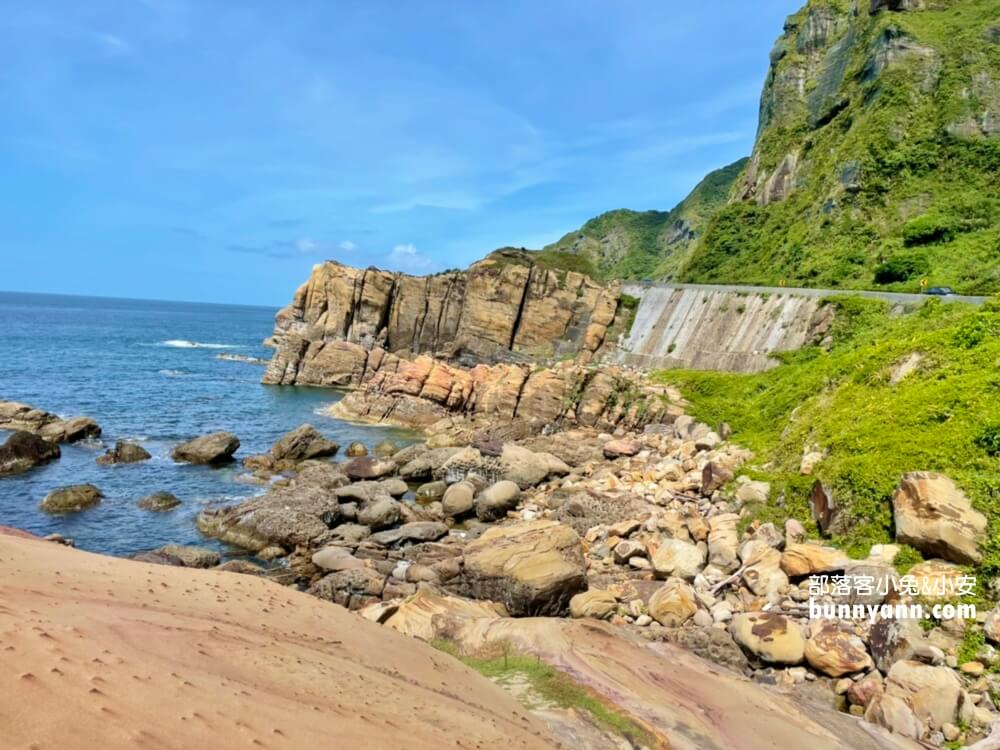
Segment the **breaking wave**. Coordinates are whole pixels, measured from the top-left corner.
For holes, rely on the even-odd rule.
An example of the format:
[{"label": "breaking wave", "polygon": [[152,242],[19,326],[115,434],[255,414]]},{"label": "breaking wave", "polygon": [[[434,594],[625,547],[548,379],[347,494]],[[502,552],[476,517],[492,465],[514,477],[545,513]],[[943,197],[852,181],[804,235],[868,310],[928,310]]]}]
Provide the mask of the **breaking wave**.
[{"label": "breaking wave", "polygon": [[239,346],[229,344],[207,343],[185,340],[167,340],[159,343],[162,346],[177,348],[195,348],[218,349],[229,349],[240,348]]}]

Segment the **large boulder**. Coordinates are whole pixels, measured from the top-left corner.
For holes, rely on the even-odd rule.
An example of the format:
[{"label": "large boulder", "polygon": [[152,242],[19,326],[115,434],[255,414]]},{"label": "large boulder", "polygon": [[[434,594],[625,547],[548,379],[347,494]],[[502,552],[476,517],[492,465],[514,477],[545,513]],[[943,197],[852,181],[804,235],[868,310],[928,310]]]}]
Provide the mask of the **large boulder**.
[{"label": "large boulder", "polygon": [[405,482],[398,479],[393,478],[376,481],[360,481],[337,487],[334,491],[335,496],[342,502],[356,501],[363,504],[370,502],[380,497],[388,496],[398,498],[406,494],[409,488]]},{"label": "large boulder", "polygon": [[444,493],[442,500],[442,510],[447,517],[459,517],[469,513],[475,508],[475,488],[470,482],[462,481],[449,486]]},{"label": "large boulder", "polygon": [[672,576],[687,580],[693,580],[704,567],[706,562],[705,548],[680,539],[666,539],[654,553],[651,559],[652,567],[657,577],[665,579]]},{"label": "large boulder", "polygon": [[791,578],[845,570],[851,563],[850,558],[843,552],[835,548],[808,543],[787,545],[782,555],[781,562],[781,568]]},{"label": "large boulder", "polygon": [[343,467],[344,472],[348,478],[355,481],[362,480],[379,479],[393,474],[398,466],[392,459],[382,459],[371,456],[362,456],[353,459]]},{"label": "large boulder", "polygon": [[16,431],[0,447],[0,476],[26,471],[34,467],[48,463],[60,457],[61,453],[59,446],[27,431]]},{"label": "large boulder", "polygon": [[351,610],[357,610],[380,600],[386,583],[386,577],[373,568],[364,566],[350,568],[331,573],[319,580],[307,592],[320,598],[332,601]]},{"label": "large boulder", "polygon": [[813,669],[832,677],[839,677],[846,674],[867,671],[872,665],[872,661],[861,638],[836,623],[830,622],[815,628],[805,646],[804,655],[807,662]]},{"label": "large boulder", "polygon": [[744,544],[741,548],[741,558],[743,562],[742,579],[749,590],[758,596],[767,596],[780,590],[789,583],[788,577],[781,567],[781,553],[761,539],[754,539]]},{"label": "large boulder", "polygon": [[415,521],[396,528],[378,532],[371,535],[368,540],[380,546],[389,547],[409,543],[432,542],[445,537],[448,533],[448,527],[443,523],[431,521]]},{"label": "large boulder", "polygon": [[263,496],[224,508],[207,508],[198,516],[197,525],[201,532],[236,546],[255,552],[274,545],[287,549],[293,549],[297,546],[312,546],[318,538],[326,536],[341,516],[339,500],[327,486],[295,483],[290,486],[274,489]]},{"label": "large boulder", "polygon": [[733,513],[726,513],[709,518],[709,525],[710,529],[708,538],[709,562],[724,571],[728,572],[734,570],[738,567],[738,544],[739,540],[738,527],[739,516]]},{"label": "large boulder", "polygon": [[517,483],[509,480],[501,480],[481,492],[475,502],[476,514],[480,521],[488,522],[502,519],[506,517],[507,512],[516,508],[521,496],[520,488]]},{"label": "large boulder", "polygon": [[672,578],[655,591],[649,601],[648,608],[649,615],[663,626],[672,628],[681,626],[698,611],[694,590],[690,585],[678,578]]},{"label": "large boulder", "polygon": [[641,451],[642,445],[639,441],[630,439],[616,439],[608,441],[604,444],[602,449],[604,457],[610,460],[625,457],[629,457],[634,456]]},{"label": "large boulder", "polygon": [[102,429],[94,420],[88,417],[75,417],[67,420],[56,420],[45,425],[39,429],[38,434],[45,439],[54,442],[60,442],[72,443],[100,437]]},{"label": "large boulder", "polygon": [[90,417],[74,417],[66,420],[53,413],[18,402],[0,400],[0,429],[30,432],[50,442],[75,442],[86,439],[100,437],[102,428]]},{"label": "large boulder", "polygon": [[327,439],[310,424],[304,424],[283,435],[271,448],[270,453],[273,459],[278,462],[296,463],[307,460],[332,456],[336,454],[340,445]]},{"label": "large boulder", "polygon": [[150,459],[151,455],[146,449],[139,445],[128,441],[117,441],[112,449],[103,454],[96,459],[97,464],[105,465],[135,463]]},{"label": "large boulder", "polygon": [[397,523],[401,516],[401,508],[398,501],[386,496],[377,498],[363,508],[358,514],[358,522],[373,529],[384,529]]},{"label": "large boulder", "polygon": [[613,613],[617,607],[617,600],[611,592],[599,589],[593,589],[574,595],[570,601],[570,613],[572,617],[580,619],[585,618],[604,619]]},{"label": "large boulder", "polygon": [[216,432],[192,440],[176,446],[172,453],[174,460],[197,464],[220,464],[229,462],[233,460],[233,455],[240,446],[240,441],[234,434],[227,432]]},{"label": "large boulder", "polygon": [[985,516],[974,509],[968,497],[945,475],[927,472],[915,472],[904,475],[893,497],[893,507],[897,541],[910,545],[928,555],[940,557],[964,565],[978,564],[984,558],[979,546],[985,539],[987,520]]},{"label": "large boulder", "polygon": [[704,465],[702,472],[702,482],[701,491],[704,496],[709,497],[717,490],[722,488],[726,484],[734,479],[734,474],[730,469],[718,462],[714,461],[710,461]]},{"label": "large boulder", "polygon": [[577,593],[586,589],[586,568],[581,541],[574,529],[554,521],[538,520],[490,529],[466,547],[460,592],[472,598],[492,600],[503,604],[513,616],[561,616],[567,612],[570,599]]},{"label": "large boulder", "polygon": [[413,446],[396,454],[393,458],[398,462],[406,458],[399,471],[400,476],[407,481],[423,481],[432,479],[435,473],[451,458],[463,449],[456,447],[447,447],[428,449],[424,449],[420,446]]},{"label": "large boulder", "polygon": [[937,667],[910,660],[903,660],[895,663],[889,671],[884,686],[884,693],[870,703],[865,715],[868,720],[886,727],[896,733],[916,739],[921,739],[930,731],[939,730],[946,724],[953,724],[957,722],[963,699],[963,692],[961,680],[954,671],[946,667]]},{"label": "large boulder", "polygon": [[735,641],[749,653],[770,664],[793,665],[801,663],[804,657],[805,647],[805,638],[799,625],[780,614],[759,612],[736,614],[730,623],[729,630]]},{"label": "large boulder", "polygon": [[329,572],[337,572],[354,568],[365,567],[365,562],[358,558],[354,557],[346,547],[333,545],[322,548],[311,556],[311,562],[320,569]]},{"label": "large boulder", "polygon": [[100,490],[92,484],[83,484],[59,488],[49,493],[43,500],[40,506],[42,510],[54,514],[62,514],[80,511],[98,504],[103,496]]},{"label": "large boulder", "polygon": [[515,482],[523,489],[532,487],[553,476],[564,476],[570,472],[570,467],[563,461],[550,453],[542,452],[537,453],[525,448],[509,443],[505,443],[499,460],[501,472],[499,478]]}]

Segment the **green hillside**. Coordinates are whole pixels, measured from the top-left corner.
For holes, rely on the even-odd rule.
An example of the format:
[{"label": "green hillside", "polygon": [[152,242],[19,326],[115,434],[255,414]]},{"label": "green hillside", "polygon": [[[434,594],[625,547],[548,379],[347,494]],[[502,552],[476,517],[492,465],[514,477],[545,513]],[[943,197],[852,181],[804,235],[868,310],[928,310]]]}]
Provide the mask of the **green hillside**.
[{"label": "green hillside", "polygon": [[[724,421],[731,425],[735,441],[754,450],[757,476],[773,483],[772,504],[757,508],[756,517],[781,522],[791,514],[815,531],[807,502],[812,484],[819,478],[844,509],[836,541],[863,556],[871,543],[892,541],[891,496],[902,473],[922,470],[941,471],[957,481],[990,520],[988,552],[983,568],[991,577],[1000,573],[1000,369],[1000,302],[991,302],[982,308],[932,301],[913,314],[895,316],[882,301],[838,296],[830,303],[838,307],[830,348],[812,347],[783,355],[783,363],[768,372],[751,375],[690,371],[667,371],[659,377],[681,389],[694,415],[713,424]],[[800,474],[800,462],[807,449],[826,453],[810,477]]]},{"label": "green hillside", "polygon": [[913,10],[868,9],[869,3],[852,16],[847,0],[814,0],[787,21],[785,32],[771,53],[772,65],[762,96],[760,132],[753,156],[739,180],[732,201],[713,218],[682,277],[699,282],[775,283],[781,279],[804,286],[914,290],[921,277],[974,294],[1000,289],[1000,14],[995,0],[943,0],[888,3]]},{"label": "green hillside", "polygon": [[689,259],[697,238],[711,218],[726,202],[733,184],[748,160],[742,160],[709,174],[683,201],[670,211],[635,211],[624,209],[610,211],[588,222],[580,229],[566,235],[557,242],[546,247],[545,251],[575,254],[588,258],[601,278],[647,278],[674,279]]},{"label": "green hillside", "polygon": [[762,94],[758,136],[752,157],[711,174],[672,212],[614,210],[588,222],[549,248],[588,257],[601,277],[674,279],[693,282],[791,285],[917,291],[921,279],[968,293],[991,293],[1000,289],[1000,16],[996,0],[811,0],[789,19],[771,54],[771,66]]}]

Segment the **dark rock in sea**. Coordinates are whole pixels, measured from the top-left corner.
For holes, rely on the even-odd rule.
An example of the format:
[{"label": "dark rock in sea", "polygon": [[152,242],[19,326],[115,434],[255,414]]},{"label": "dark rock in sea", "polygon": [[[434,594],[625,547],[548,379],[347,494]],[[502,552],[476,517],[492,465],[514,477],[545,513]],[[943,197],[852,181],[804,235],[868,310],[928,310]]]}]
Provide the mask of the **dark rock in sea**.
[{"label": "dark rock in sea", "polygon": [[23,403],[0,400],[0,428],[11,430],[22,430],[30,432],[52,442],[75,442],[86,439],[100,437],[102,428],[90,417],[76,417],[64,420],[55,414]]},{"label": "dark rock in sea", "polygon": [[64,487],[52,491],[42,501],[40,508],[48,513],[61,514],[81,511],[99,503],[103,495],[97,487],[91,484],[84,484]]},{"label": "dark rock in sea", "polygon": [[39,434],[44,438],[51,441],[73,443],[88,439],[100,437],[102,429],[94,420],[88,417],[76,417],[68,420],[59,420],[47,424],[39,430]]},{"label": "dark rock in sea", "polygon": [[125,441],[117,441],[114,447],[101,456],[96,459],[98,464],[105,465],[140,462],[151,458],[151,454],[142,447],[134,443]]},{"label": "dark rock in sea", "polygon": [[234,434],[227,432],[215,432],[178,445],[171,454],[175,460],[198,464],[219,464],[233,461],[233,455],[240,446],[240,441]]},{"label": "dark rock in sea", "polygon": [[137,503],[138,507],[147,510],[157,512],[163,512],[171,510],[182,503],[174,494],[160,490],[142,499]]},{"label": "dark rock in sea", "polygon": [[29,432],[23,431],[17,431],[8,438],[0,448],[0,476],[19,473],[59,458],[61,453],[58,445],[47,441]]}]

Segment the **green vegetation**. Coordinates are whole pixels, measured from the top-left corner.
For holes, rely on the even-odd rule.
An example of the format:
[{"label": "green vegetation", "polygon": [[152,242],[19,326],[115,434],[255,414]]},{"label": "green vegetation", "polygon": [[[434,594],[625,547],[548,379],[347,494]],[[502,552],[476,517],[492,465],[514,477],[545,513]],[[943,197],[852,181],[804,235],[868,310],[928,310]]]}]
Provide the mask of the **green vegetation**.
[{"label": "green vegetation", "polygon": [[557,252],[588,259],[593,265],[597,278],[605,279],[616,278],[633,279],[656,278],[673,278],[686,262],[696,239],[711,216],[726,200],[734,181],[746,163],[746,158],[709,174],[683,201],[670,211],[634,211],[622,209],[608,212],[587,222],[580,230],[569,233],[557,242],[547,247],[543,252]]},{"label": "green vegetation", "polygon": [[[714,215],[682,276],[687,282],[773,284],[784,278],[791,285],[837,288],[881,288],[916,292],[920,277],[970,294],[1000,290],[1000,197],[995,184],[1000,164],[1000,139],[983,118],[1000,118],[1000,48],[987,31],[997,21],[995,0],[949,0],[917,12],[848,13],[840,4],[812,0],[790,20],[772,55],[772,69],[763,93],[761,129],[751,165],[740,184],[750,186]],[[790,156],[797,159],[786,195],[768,190],[769,181]],[[805,74],[804,96],[795,81],[799,74]]]},{"label": "green vegetation", "polygon": [[659,745],[643,727],[627,715],[607,705],[598,695],[534,656],[514,652],[507,644],[497,644],[488,651],[471,655],[462,653],[453,642],[437,639],[430,645],[458,659],[477,672],[499,684],[527,683],[530,689],[519,696],[529,709],[538,707],[537,703],[562,708],[572,708],[589,714],[596,724],[617,735],[625,737],[638,746],[653,747]]},{"label": "green vegetation", "polygon": [[[709,372],[667,371],[656,376],[681,388],[694,416],[713,424],[724,420],[733,427],[735,441],[755,451],[756,475],[773,482],[772,504],[755,510],[756,517],[777,522],[793,515],[818,535],[809,513],[808,498],[812,483],[819,478],[844,507],[850,532],[834,541],[856,556],[867,554],[869,545],[892,540],[891,496],[902,473],[918,470],[940,471],[952,477],[990,519],[990,539],[982,571],[989,576],[1000,574],[1000,303],[992,302],[981,308],[930,301],[917,312],[891,316],[881,301],[847,297],[827,301],[836,308],[830,349],[811,347],[781,356],[781,364],[766,373],[747,375]],[[800,476],[799,467],[805,447],[814,445],[829,453],[811,476]],[[900,365],[915,355],[913,370],[903,377]]]},{"label": "green vegetation", "polygon": [[611,211],[591,220],[547,249],[589,258],[598,278],[652,279],[712,283],[779,284],[832,288],[918,291],[920,278],[970,294],[990,294],[1000,290],[1000,193],[995,184],[1000,165],[1000,50],[996,31],[996,0],[940,0],[919,11],[870,13],[868,4],[854,14],[846,0],[809,0],[787,23],[771,54],[772,66],[762,93],[760,129],[752,158],[711,173],[672,211]]},{"label": "green vegetation", "polygon": [[546,249],[531,256],[537,266],[551,270],[577,272],[596,279],[598,274],[591,260],[586,257],[567,252]]}]

